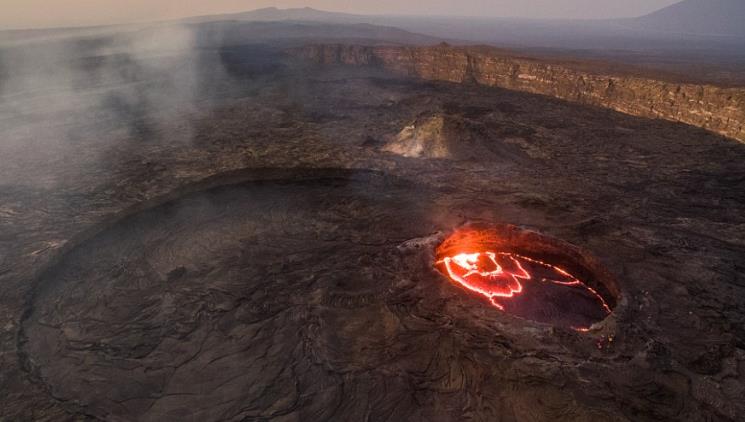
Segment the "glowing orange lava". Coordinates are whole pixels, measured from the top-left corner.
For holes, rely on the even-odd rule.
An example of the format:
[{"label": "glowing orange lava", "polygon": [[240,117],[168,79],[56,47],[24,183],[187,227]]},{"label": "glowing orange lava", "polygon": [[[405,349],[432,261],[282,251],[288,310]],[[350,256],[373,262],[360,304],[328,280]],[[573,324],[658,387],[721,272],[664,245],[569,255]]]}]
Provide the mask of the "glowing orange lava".
[{"label": "glowing orange lava", "polygon": [[445,257],[440,263],[444,264],[448,274],[453,281],[470,290],[489,298],[493,305],[499,308],[504,309],[495,299],[501,297],[508,298],[522,292],[523,288],[520,279],[530,280],[530,275],[523,268],[517,260],[512,257],[492,252],[465,253],[450,257]]},{"label": "glowing orange lava", "polygon": [[[523,293],[527,283],[545,283],[572,288],[583,289],[596,300],[606,314],[611,314],[611,309],[604,299],[598,292],[564,270],[558,267],[539,260],[512,253],[485,251],[483,252],[467,252],[445,257],[437,262],[452,281],[465,288],[486,297],[492,305],[501,310],[505,310],[504,301],[517,297]],[[578,331],[586,332],[589,327],[571,327]],[[527,266],[539,274],[535,275],[528,271]]]}]

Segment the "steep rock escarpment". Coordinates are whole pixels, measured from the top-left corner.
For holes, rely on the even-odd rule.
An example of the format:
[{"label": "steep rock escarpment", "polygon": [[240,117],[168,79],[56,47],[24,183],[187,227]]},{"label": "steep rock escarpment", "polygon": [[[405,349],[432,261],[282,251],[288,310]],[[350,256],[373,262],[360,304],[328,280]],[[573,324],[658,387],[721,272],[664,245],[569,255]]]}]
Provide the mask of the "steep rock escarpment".
[{"label": "steep rock escarpment", "polygon": [[531,93],[547,95],[566,100],[604,107],[632,115],[651,118],[659,118],[693,125],[745,142],[745,88],[725,88],[708,85],[672,82],[645,77],[631,76],[587,69],[538,59],[512,56],[501,50],[481,47],[465,48],[442,45],[431,47],[328,45],[313,45],[294,51],[297,55],[321,64],[339,64],[379,66],[399,74],[426,79],[460,83],[469,82]]}]

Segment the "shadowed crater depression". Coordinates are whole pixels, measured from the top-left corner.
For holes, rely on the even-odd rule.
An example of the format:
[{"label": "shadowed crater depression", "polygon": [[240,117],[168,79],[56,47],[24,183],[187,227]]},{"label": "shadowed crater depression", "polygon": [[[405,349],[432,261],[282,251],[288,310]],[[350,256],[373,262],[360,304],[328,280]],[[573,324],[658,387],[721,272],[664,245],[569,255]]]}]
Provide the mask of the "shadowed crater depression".
[{"label": "shadowed crater depression", "polygon": [[[65,405],[85,408],[87,413],[102,419],[170,420],[193,414],[199,420],[229,420],[279,418],[325,420],[334,418],[402,420],[456,417],[469,398],[462,386],[467,379],[485,394],[496,395],[511,390],[499,366],[475,367],[472,362],[487,359],[498,363],[507,352],[501,346],[481,347],[501,334],[493,322],[500,312],[458,314],[455,309],[474,300],[453,290],[431,266],[437,258],[439,268],[469,289],[480,284],[491,290],[485,303],[515,315],[568,328],[583,329],[604,318],[615,303],[615,284],[572,246],[508,226],[482,231],[459,231],[435,250],[438,229],[450,218],[427,188],[374,172],[326,169],[289,171],[215,184],[121,219],[71,249],[42,276],[27,309],[19,342],[22,364],[34,379]],[[421,400],[443,402],[443,407],[430,409],[419,405]],[[461,329],[448,331],[457,317]],[[421,386],[410,395],[411,381]]]},{"label": "shadowed crater depression", "polygon": [[[98,416],[142,419],[191,415],[203,420],[263,417],[299,412],[312,419],[330,417],[342,396],[343,382],[340,372],[381,362],[389,333],[398,329],[396,319],[383,306],[400,278],[410,278],[396,245],[432,230],[423,212],[428,201],[423,191],[375,173],[339,170],[305,171],[282,180],[236,183],[189,195],[126,218],[70,251],[60,262],[43,276],[23,328],[22,347],[28,369],[58,398],[87,406]],[[349,335],[364,327],[366,335]],[[354,394],[345,393],[344,400],[354,400]]]}]

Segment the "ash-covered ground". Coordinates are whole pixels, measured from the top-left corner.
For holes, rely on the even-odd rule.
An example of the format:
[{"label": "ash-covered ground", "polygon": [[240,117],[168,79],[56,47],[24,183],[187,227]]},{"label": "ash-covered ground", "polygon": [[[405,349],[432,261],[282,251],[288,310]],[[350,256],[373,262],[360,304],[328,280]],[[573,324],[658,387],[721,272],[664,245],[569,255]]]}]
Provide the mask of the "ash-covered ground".
[{"label": "ash-covered ground", "polygon": [[[73,81],[61,89],[35,85],[32,73],[24,90],[10,91],[10,70],[2,80],[3,138],[0,157],[0,419],[11,420],[573,420],[743,420],[745,412],[745,145],[689,126],[634,117],[539,96],[481,87],[405,80],[369,69],[311,66],[284,56],[280,47],[255,45],[208,48],[133,57],[108,50],[36,71]],[[452,283],[435,268],[434,250],[446,233],[466,224],[515,224],[570,242],[596,257],[617,280],[622,294],[612,316],[586,333],[511,317]],[[6,71],[19,61],[2,60]],[[74,78],[59,73],[72,67]]]}]

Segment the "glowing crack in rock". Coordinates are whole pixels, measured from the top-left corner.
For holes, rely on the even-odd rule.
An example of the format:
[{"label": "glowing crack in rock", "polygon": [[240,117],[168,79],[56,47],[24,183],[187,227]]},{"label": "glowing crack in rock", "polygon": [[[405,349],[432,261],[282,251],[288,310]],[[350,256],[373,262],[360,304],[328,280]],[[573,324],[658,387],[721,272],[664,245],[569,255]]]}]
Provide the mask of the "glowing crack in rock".
[{"label": "glowing crack in rock", "polygon": [[460,254],[453,257],[447,257],[442,260],[451,279],[468,289],[489,298],[494,306],[503,309],[505,308],[494,299],[501,297],[508,298],[522,292],[523,288],[520,279],[530,280],[530,275],[521,266],[519,262],[510,256],[507,263],[500,259],[501,265],[498,261],[498,256],[493,251],[484,253]]},{"label": "glowing crack in rock", "polygon": [[[437,264],[444,267],[444,271],[451,280],[467,290],[477,293],[487,298],[493,306],[501,310],[505,310],[505,304],[524,293],[528,283],[534,283],[533,287],[541,287],[536,285],[551,285],[573,289],[581,289],[601,307],[606,316],[611,313],[611,309],[602,296],[595,290],[566,271],[558,267],[539,260],[513,253],[485,251],[481,252],[462,253],[442,258]],[[587,331],[588,327],[573,327],[577,331]]]}]

